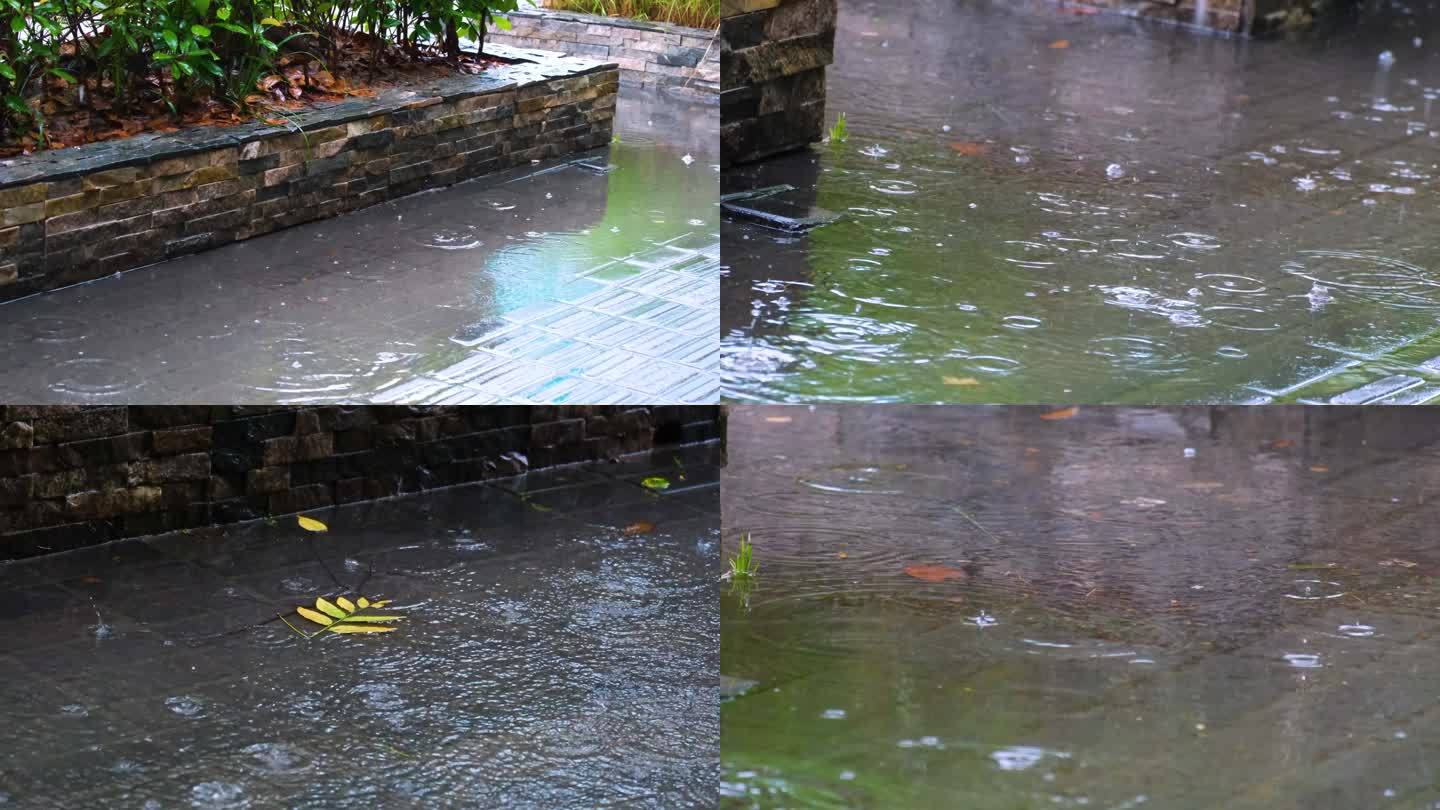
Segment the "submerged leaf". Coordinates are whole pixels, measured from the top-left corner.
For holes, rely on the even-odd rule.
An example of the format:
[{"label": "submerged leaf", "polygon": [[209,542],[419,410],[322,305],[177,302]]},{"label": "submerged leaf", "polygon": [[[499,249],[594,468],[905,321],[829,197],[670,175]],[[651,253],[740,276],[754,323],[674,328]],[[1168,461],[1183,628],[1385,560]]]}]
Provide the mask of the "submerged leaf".
[{"label": "submerged leaf", "polygon": [[374,633],[394,631],[396,628],[392,626],[357,624],[340,624],[328,628],[329,632],[345,634],[364,633]]},{"label": "submerged leaf", "polygon": [[645,488],[653,490],[664,490],[670,488],[670,480],[662,476],[651,476],[642,480],[641,483]]},{"label": "submerged leaf", "polygon": [[980,381],[973,377],[966,377],[962,378],[953,376],[944,376],[942,379],[943,384],[955,386],[973,386],[980,385]]},{"label": "submerged leaf", "polygon": [[904,573],[913,578],[928,582],[942,582],[952,579],[962,579],[967,576],[964,571],[937,564],[915,564],[904,567]]},{"label": "submerged leaf", "polygon": [[328,531],[328,526],[324,523],[318,520],[301,515],[303,516],[297,516],[297,521],[299,526],[307,531],[324,533]]},{"label": "submerged leaf", "polygon": [[1065,408],[1056,410],[1041,414],[1039,418],[1043,420],[1047,420],[1051,421],[1058,420],[1070,419],[1078,414],[1078,409],[1075,405]]}]

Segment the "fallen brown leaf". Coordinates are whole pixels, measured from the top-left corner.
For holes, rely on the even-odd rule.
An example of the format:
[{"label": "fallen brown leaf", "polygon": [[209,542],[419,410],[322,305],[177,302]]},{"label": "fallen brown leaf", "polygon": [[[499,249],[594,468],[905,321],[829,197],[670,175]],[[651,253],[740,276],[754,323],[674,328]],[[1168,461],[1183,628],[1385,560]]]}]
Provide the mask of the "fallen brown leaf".
[{"label": "fallen brown leaf", "polygon": [[951,143],[950,148],[960,155],[973,157],[985,155],[989,150],[989,146],[982,142],[969,142],[957,141]]},{"label": "fallen brown leaf", "polygon": [[1048,46],[1049,49],[1067,49],[1070,44],[1068,40],[1062,39],[1051,42]]},{"label": "fallen brown leaf", "polygon": [[963,579],[967,575],[962,571],[939,564],[915,564],[904,567],[904,573],[913,578],[928,582],[942,582],[952,579]]},{"label": "fallen brown leaf", "polygon": [[1056,410],[1041,414],[1039,418],[1048,421],[1063,420],[1072,418],[1078,414],[1078,407],[1074,406]]},{"label": "fallen brown leaf", "polygon": [[639,521],[623,528],[622,533],[628,535],[639,535],[651,533],[657,528],[654,523],[646,521]]}]

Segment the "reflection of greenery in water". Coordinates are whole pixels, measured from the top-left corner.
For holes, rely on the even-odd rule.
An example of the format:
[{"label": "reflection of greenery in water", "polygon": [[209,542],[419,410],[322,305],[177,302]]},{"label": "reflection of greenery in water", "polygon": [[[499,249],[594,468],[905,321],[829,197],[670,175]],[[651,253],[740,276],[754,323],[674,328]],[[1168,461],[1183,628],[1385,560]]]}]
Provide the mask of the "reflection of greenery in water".
[{"label": "reflection of greenery in water", "polygon": [[[581,231],[545,235],[498,251],[484,271],[488,280],[493,277],[498,312],[510,312],[552,299],[570,300],[594,289],[594,284],[576,281],[576,276],[612,259],[642,252],[650,245],[694,230],[714,230],[715,179],[707,167],[698,162],[687,166],[675,150],[620,142],[611,146],[608,159],[615,168],[606,175],[605,207],[597,223]],[[705,221],[705,226],[689,225],[694,218]],[[563,172],[588,171],[578,167]]]},{"label": "reflection of greenery in water", "polygon": [[[1283,388],[1344,360],[1342,355],[1313,347],[1317,343],[1363,354],[1422,333],[1433,326],[1433,309],[1405,309],[1332,285],[1332,301],[1313,309],[1306,297],[1312,281],[1291,271],[1296,265],[1345,262],[1364,269],[1362,258],[1320,260],[1304,251],[1336,240],[1359,251],[1426,262],[1390,239],[1364,235],[1349,218],[1298,219],[1285,234],[1264,233],[1262,215],[1237,216],[1235,205],[1186,191],[1157,200],[1168,187],[1069,177],[1038,153],[1028,165],[1013,164],[1002,143],[979,155],[954,155],[942,142],[885,140],[889,153],[877,158],[860,153],[867,139],[857,134],[849,144],[821,149],[816,204],[847,213],[846,220],[813,231],[796,260],[775,252],[777,266],[800,261],[815,286],[795,291],[778,333],[762,326],[756,336],[803,363],[769,384],[763,395],[800,400],[843,397],[875,400],[1025,402],[1071,399],[1089,402],[1177,402],[1248,398],[1247,383]],[[1215,248],[1184,239],[1188,230],[1220,235]],[[1288,188],[1265,188],[1280,200]]]}]

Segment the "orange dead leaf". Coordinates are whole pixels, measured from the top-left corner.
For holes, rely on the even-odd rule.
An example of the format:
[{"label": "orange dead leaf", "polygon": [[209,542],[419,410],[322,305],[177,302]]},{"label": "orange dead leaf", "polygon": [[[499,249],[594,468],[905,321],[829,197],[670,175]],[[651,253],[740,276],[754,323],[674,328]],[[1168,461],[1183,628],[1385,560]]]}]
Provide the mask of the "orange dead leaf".
[{"label": "orange dead leaf", "polygon": [[1075,405],[1065,408],[1056,410],[1041,414],[1039,419],[1051,421],[1070,419],[1078,414],[1078,409]]},{"label": "orange dead leaf", "polygon": [[904,572],[907,576],[927,582],[942,582],[953,579],[962,579],[967,576],[963,571],[937,564],[915,564],[904,567]]},{"label": "orange dead leaf", "polygon": [[1320,465],[1314,465],[1309,468],[1311,472],[1320,473],[1324,473],[1329,471],[1328,466]]},{"label": "orange dead leaf", "polygon": [[622,533],[628,535],[639,535],[651,533],[657,528],[654,523],[646,521],[639,521],[623,528]]},{"label": "orange dead leaf", "polygon": [[1070,44],[1068,40],[1062,39],[1051,42],[1048,46],[1049,49],[1067,49]]},{"label": "orange dead leaf", "polygon": [[957,141],[950,144],[952,150],[961,155],[971,157],[981,156],[985,154],[989,151],[989,147],[986,143],[980,142],[971,142]]},{"label": "orange dead leaf", "polygon": [[848,559],[848,553],[843,551],[837,553],[837,557],[840,559]]},{"label": "orange dead leaf", "polygon": [[1292,446],[1294,444],[1293,440],[1287,439],[1282,439],[1272,442],[1271,447],[1274,449],[1285,449]]}]

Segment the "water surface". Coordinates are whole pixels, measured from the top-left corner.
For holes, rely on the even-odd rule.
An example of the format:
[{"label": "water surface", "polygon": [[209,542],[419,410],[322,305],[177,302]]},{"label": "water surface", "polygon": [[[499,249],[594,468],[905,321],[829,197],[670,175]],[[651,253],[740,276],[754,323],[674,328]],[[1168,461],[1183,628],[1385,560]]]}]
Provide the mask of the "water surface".
[{"label": "water surface", "polygon": [[[0,686],[7,740],[0,757],[0,805],[24,807],[242,808],[249,807],[679,807],[714,801],[717,757],[717,621],[714,598],[718,529],[716,474],[709,449],[663,452],[597,468],[574,468],[316,513],[330,525],[323,536],[302,533],[292,518],[125,542],[0,565]],[[392,634],[303,639],[275,617],[322,595],[393,599],[386,611],[405,616]],[[649,475],[666,475],[674,486],[658,496],[637,483]]]},{"label": "water surface", "polygon": [[1429,409],[1290,408],[1080,409],[1074,416],[1041,408],[742,407],[732,411],[722,504],[727,557],[742,532],[752,537],[761,569],[755,587],[722,596],[722,807],[1097,808],[1432,808],[1440,801],[1432,760],[1439,740],[1432,675],[1440,664],[1432,636],[1440,625],[1440,554],[1432,542],[1440,418]]},{"label": "water surface", "polygon": [[[1271,42],[1228,39],[1048,4],[922,1],[903,5],[857,0],[841,4],[836,62],[828,74],[828,115],[847,116],[849,139],[732,172],[723,179],[726,192],[790,183],[789,207],[843,214],[843,220],[799,237],[728,219],[724,225],[723,368],[726,397],[740,400],[1168,403],[1323,398],[1390,375],[1406,373],[1421,401],[1440,394],[1426,361],[1440,354],[1433,332],[1440,307],[1440,257],[1430,236],[1440,219],[1435,193],[1440,172],[1440,45],[1435,4],[1366,4],[1360,20],[1323,23],[1306,35]],[[1348,369],[1345,385],[1312,396],[1304,382]],[[1417,357],[1392,355],[1418,340]]]}]

